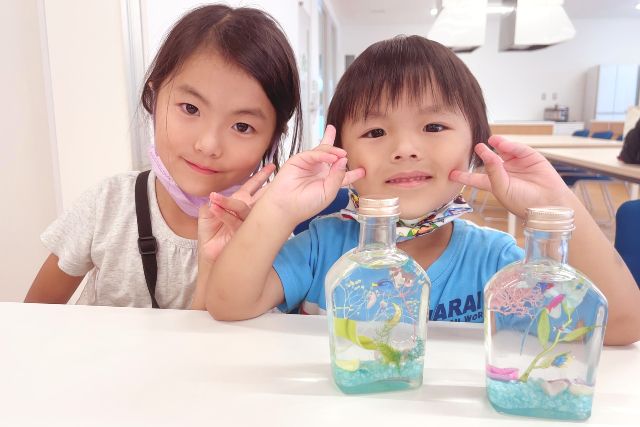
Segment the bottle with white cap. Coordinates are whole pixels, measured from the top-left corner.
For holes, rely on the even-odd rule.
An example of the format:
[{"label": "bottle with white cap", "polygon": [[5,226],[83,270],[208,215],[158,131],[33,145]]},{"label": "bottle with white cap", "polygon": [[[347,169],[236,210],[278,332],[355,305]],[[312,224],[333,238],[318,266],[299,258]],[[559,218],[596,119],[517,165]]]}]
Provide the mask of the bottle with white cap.
[{"label": "bottle with white cap", "polygon": [[590,417],[597,369],[603,342],[607,318],[607,302],[604,296],[588,278],[567,264],[568,244],[574,225],[574,211],[563,207],[527,208],[524,230],[525,238],[525,258],[502,269],[491,278],[484,289],[486,369],[487,398],[496,410],[510,414],[557,419],[582,420]]},{"label": "bottle with white cap", "polygon": [[345,393],[368,393],[421,387],[422,381],[430,283],[426,273],[415,260],[396,247],[396,224],[399,218],[399,201],[397,197],[370,196],[359,198],[358,215],[360,230],[358,246],[345,254],[332,266],[325,279],[327,315],[329,321],[331,360],[333,376],[338,387]]}]

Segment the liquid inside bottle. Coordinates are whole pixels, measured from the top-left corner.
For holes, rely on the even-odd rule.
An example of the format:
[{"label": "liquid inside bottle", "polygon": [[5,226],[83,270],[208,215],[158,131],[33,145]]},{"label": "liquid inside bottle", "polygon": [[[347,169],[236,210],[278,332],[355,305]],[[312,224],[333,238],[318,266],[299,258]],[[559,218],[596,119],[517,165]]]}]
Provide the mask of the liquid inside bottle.
[{"label": "liquid inside bottle", "polygon": [[338,387],[345,393],[366,393],[415,388],[422,384],[428,301],[430,282],[424,270],[410,256],[395,247],[395,228],[398,217],[398,199],[370,198],[361,197],[359,211],[361,225],[359,246],[342,256],[327,274],[325,286],[330,336],[330,346],[333,377]]},{"label": "liquid inside bottle", "polygon": [[565,208],[537,208],[528,210],[525,228],[525,259],[505,267],[490,279],[485,288],[485,322],[486,382],[488,399],[496,410],[510,414],[557,419],[582,420],[590,417],[597,369],[603,342],[607,316],[607,303],[605,297],[588,278],[567,264],[568,243],[573,225],[573,210]]}]

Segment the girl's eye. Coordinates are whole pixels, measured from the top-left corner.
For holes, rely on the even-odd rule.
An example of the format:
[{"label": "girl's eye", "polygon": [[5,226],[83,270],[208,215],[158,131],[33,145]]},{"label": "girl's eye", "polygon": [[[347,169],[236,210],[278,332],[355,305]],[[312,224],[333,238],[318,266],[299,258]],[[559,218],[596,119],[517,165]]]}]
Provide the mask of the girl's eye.
[{"label": "girl's eye", "polygon": [[197,107],[191,104],[187,103],[182,103],[181,106],[183,110],[184,111],[188,114],[190,115],[194,115],[198,114],[199,110]]},{"label": "girl's eye", "polygon": [[240,122],[233,125],[233,128],[239,132],[245,134],[251,133],[255,130],[254,129],[250,124]]},{"label": "girl's eye", "polygon": [[385,131],[383,129],[377,128],[372,130],[371,130],[363,135],[364,137],[369,138],[379,138],[386,135]]},{"label": "girl's eye", "polygon": [[431,124],[427,124],[424,128],[424,131],[429,132],[440,132],[444,130],[445,130],[445,126],[435,123],[429,123]]}]

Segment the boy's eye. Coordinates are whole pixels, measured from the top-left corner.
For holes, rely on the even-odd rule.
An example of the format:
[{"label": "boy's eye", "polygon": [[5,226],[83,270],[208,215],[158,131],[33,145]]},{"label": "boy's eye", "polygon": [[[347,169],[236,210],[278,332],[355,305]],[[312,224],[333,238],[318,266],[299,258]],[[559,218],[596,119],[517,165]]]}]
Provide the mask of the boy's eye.
[{"label": "boy's eye", "polygon": [[233,128],[239,132],[244,134],[251,133],[254,129],[251,125],[242,122],[238,122],[233,125]]},{"label": "boy's eye", "polygon": [[385,131],[383,129],[377,128],[372,130],[371,130],[364,134],[363,136],[367,138],[379,138],[386,135]]},{"label": "boy's eye", "polygon": [[429,132],[440,132],[444,130],[445,130],[445,126],[435,123],[429,123],[424,127],[424,131]]},{"label": "boy's eye", "polygon": [[191,104],[187,103],[182,103],[181,106],[183,110],[184,111],[188,114],[190,115],[194,115],[198,114],[199,110],[197,107]]}]

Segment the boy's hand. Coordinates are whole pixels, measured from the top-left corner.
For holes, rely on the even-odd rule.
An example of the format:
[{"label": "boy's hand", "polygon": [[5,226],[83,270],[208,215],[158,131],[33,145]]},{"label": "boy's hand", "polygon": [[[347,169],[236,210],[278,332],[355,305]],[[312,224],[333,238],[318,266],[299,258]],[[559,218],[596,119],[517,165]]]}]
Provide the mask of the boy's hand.
[{"label": "boy's hand", "polygon": [[347,159],[345,150],[333,146],[336,131],[334,127],[329,125],[319,146],[312,150],[303,152],[292,157],[285,163],[270,186],[264,198],[282,214],[281,219],[294,225],[309,218],[322,210],[334,200],[340,187],[351,184],[366,175],[364,169],[360,168],[350,171],[346,170]]},{"label": "boy's hand", "polygon": [[530,207],[556,205],[561,206],[572,206],[576,198],[553,167],[544,156],[529,146],[509,141],[499,136],[492,136],[487,143],[496,149],[497,154],[493,152],[484,144],[476,144],[475,149],[476,154],[483,160],[486,173],[472,173],[455,170],[450,173],[451,180],[483,190],[492,192],[504,207],[514,214],[521,218],[525,218],[526,208]]},{"label": "boy's hand", "polygon": [[230,197],[215,193],[210,194],[210,204],[201,207],[198,220],[198,245],[199,255],[204,261],[213,262],[248,215],[252,207],[264,192],[267,187],[263,185],[276,168],[270,163],[257,172]]}]

